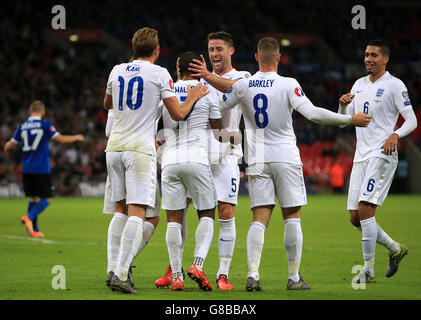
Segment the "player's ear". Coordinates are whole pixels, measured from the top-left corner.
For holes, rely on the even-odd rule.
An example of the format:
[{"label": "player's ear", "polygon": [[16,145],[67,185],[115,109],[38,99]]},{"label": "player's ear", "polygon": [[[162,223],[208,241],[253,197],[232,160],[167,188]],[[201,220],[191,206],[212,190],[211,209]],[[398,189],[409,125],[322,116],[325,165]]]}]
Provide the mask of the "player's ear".
[{"label": "player's ear", "polygon": [[258,57],[258,53],[255,53],[255,59],[258,63],[259,60]]},{"label": "player's ear", "polygon": [[280,60],[281,54],[279,53],[278,52],[276,59],[276,60],[279,64]]},{"label": "player's ear", "polygon": [[390,56],[386,55],[383,57],[385,63],[386,65],[389,61],[389,57]]},{"label": "player's ear", "polygon": [[229,50],[230,55],[233,55],[235,51],[234,47],[231,47]]}]

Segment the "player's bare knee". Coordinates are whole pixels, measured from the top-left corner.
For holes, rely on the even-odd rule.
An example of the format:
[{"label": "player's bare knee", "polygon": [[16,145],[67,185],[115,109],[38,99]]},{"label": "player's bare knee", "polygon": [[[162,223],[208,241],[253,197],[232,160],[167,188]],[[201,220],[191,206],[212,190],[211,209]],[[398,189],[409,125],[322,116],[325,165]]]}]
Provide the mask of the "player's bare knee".
[{"label": "player's bare knee", "polygon": [[365,220],[371,218],[375,216],[375,212],[377,205],[364,201],[360,201],[358,204],[358,212],[359,220]]},{"label": "player's bare knee", "polygon": [[221,203],[221,201],[218,205],[218,216],[220,220],[229,220],[234,218],[235,216],[235,205],[227,203]]},{"label": "player's bare knee", "polygon": [[146,221],[152,224],[153,224],[154,228],[156,228],[159,222],[159,216],[156,217],[146,218]]},{"label": "player's bare knee", "polygon": [[353,224],[356,228],[360,227],[360,221],[358,213],[358,211],[352,210],[350,210],[350,220],[351,224]]},{"label": "player's bare knee", "polygon": [[301,206],[296,207],[282,208],[282,213],[284,221],[285,220],[289,219],[300,218],[300,216]]},{"label": "player's bare knee", "polygon": [[198,215],[199,219],[203,217],[208,217],[214,219],[215,217],[215,208],[208,210],[198,210]]}]

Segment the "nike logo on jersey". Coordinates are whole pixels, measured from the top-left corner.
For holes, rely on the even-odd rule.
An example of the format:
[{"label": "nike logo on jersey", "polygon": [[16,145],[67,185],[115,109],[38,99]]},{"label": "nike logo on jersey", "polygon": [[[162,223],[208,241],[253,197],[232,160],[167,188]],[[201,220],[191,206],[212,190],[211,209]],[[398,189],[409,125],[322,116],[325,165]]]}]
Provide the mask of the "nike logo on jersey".
[{"label": "nike logo on jersey", "polygon": [[369,193],[363,193],[363,196],[369,196],[371,194]]},{"label": "nike logo on jersey", "polygon": [[364,91],[365,90],[358,90],[360,91],[356,91],[356,93],[360,93]]},{"label": "nike logo on jersey", "polygon": [[237,196],[235,194],[233,195],[229,195],[230,198],[233,197]]}]

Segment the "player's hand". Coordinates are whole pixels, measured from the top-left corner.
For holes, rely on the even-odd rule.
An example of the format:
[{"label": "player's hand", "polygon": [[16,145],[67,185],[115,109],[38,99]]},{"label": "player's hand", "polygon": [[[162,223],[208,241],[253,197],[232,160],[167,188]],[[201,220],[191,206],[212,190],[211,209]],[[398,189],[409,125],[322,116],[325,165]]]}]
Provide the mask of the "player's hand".
[{"label": "player's hand", "polygon": [[341,97],[339,101],[341,106],[344,107],[350,103],[351,103],[353,99],[356,96],[350,93],[348,93],[346,94],[341,96]]},{"label": "player's hand", "polygon": [[206,95],[210,92],[208,87],[207,86],[200,83],[199,83],[193,88],[192,89],[190,84],[187,88],[188,96],[193,98],[196,101],[202,97]]},{"label": "player's hand", "polygon": [[180,58],[181,57],[178,57],[176,63],[177,80],[177,81],[181,79],[180,72],[179,64]]},{"label": "player's hand", "polygon": [[155,137],[155,146],[157,151],[159,148],[165,141],[160,140],[158,137]]},{"label": "player's hand", "polygon": [[369,115],[364,113],[359,113],[354,115],[353,115],[351,119],[351,124],[357,127],[367,127],[369,124],[372,118],[373,117]]},{"label": "player's hand", "polygon": [[76,134],[75,137],[75,141],[84,141],[84,136],[80,134]]},{"label": "player's hand", "polygon": [[192,72],[191,76],[195,77],[199,77],[205,79],[206,81],[206,77],[212,74],[207,69],[206,62],[203,56],[204,55],[200,55],[201,60],[193,59],[189,66],[188,70]]},{"label": "player's hand", "polygon": [[394,133],[393,132],[390,136],[382,146],[381,148],[383,149],[382,153],[388,155],[392,155],[392,151],[393,152],[397,149],[397,145],[399,140],[399,138],[398,134]]}]

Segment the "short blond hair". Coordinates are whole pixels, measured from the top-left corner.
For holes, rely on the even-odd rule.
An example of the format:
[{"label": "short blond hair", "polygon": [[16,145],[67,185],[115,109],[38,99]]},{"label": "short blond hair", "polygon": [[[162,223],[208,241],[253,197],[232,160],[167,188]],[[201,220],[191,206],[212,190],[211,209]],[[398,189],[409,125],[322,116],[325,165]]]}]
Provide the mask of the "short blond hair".
[{"label": "short blond hair", "polygon": [[280,47],[279,42],[275,38],[269,37],[265,37],[261,39],[260,39],[257,45],[257,49],[259,57],[259,60],[263,63],[272,63],[277,60],[276,59],[280,51]]},{"label": "short blond hair", "polygon": [[43,102],[39,100],[34,100],[36,101],[32,102],[29,108],[29,110],[30,114],[35,113],[40,113],[45,110],[45,106]]},{"label": "short blond hair", "polygon": [[147,58],[152,56],[154,50],[159,46],[158,31],[149,27],[145,27],[140,29],[135,32],[132,38],[132,46],[134,57],[137,58],[141,57],[143,58]]}]

